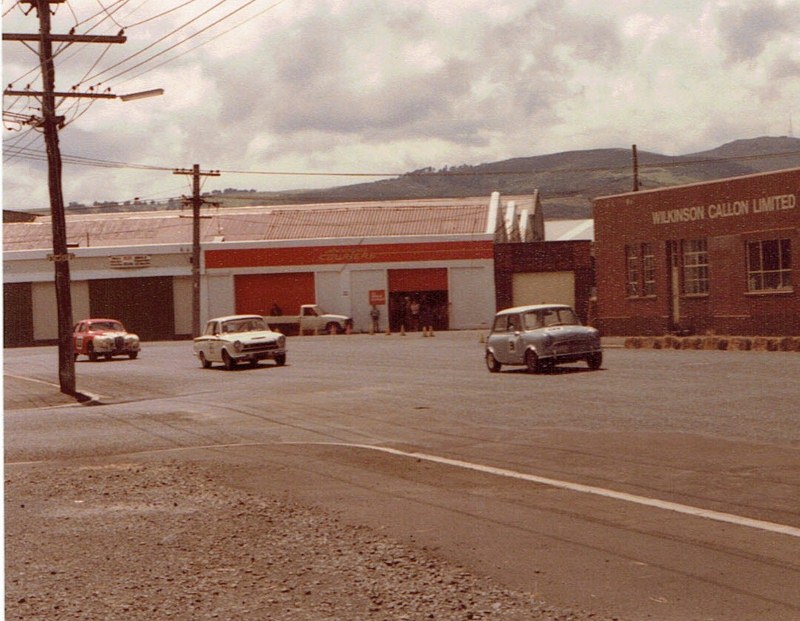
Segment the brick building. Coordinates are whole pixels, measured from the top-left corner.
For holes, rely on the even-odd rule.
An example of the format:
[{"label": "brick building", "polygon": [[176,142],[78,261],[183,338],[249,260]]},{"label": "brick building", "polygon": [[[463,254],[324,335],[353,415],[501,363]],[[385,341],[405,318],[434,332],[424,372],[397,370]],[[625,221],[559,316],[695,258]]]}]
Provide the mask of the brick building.
[{"label": "brick building", "polygon": [[597,278],[598,325],[605,335],[655,335],[674,333],[756,335],[800,335],[800,285],[796,266],[800,239],[800,168],[599,198],[594,200],[595,251]]}]

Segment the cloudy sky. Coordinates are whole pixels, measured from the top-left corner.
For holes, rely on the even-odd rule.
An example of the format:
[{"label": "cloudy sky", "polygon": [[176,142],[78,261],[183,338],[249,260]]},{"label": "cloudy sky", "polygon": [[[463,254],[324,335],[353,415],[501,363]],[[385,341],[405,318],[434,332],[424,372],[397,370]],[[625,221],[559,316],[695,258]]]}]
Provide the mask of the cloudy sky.
[{"label": "cloudy sky", "polygon": [[[372,178],[328,176],[319,173],[401,173],[429,166],[471,164],[572,150],[638,145],[639,149],[675,155],[705,150],[736,139],[800,133],[800,39],[797,32],[798,0],[188,0],[69,0],[53,17],[53,33],[126,34],[125,45],[76,44],[60,50],[56,58],[57,90],[109,92],[119,95],[156,88],[166,89],[164,96],[136,101],[68,99],[58,107],[69,123],[60,133],[65,202],[160,200],[190,193],[189,178],[171,174],[173,168],[221,169],[221,177],[205,179],[204,190],[231,188],[277,190],[361,182]],[[15,116],[37,114],[35,98],[4,96],[3,204],[8,209],[45,209],[49,206],[43,137]],[[3,42],[3,82],[15,89],[41,89],[37,55],[19,42]],[[36,12],[25,16],[15,0],[3,0],[3,28],[6,33],[37,32]]]}]

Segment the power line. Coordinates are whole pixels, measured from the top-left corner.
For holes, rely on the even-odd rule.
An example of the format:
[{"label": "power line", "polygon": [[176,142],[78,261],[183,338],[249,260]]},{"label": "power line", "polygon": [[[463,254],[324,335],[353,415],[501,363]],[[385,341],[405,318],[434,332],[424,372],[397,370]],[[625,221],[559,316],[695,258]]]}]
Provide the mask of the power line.
[{"label": "power line", "polygon": [[[630,169],[629,165],[617,166],[565,167],[550,168],[539,170],[494,170],[490,171],[462,170],[451,170],[416,172],[355,172],[327,171],[313,172],[291,171],[268,171],[229,169],[220,169],[220,173],[244,175],[274,176],[331,177],[443,177],[504,176],[575,172],[610,172]],[[694,165],[757,160],[784,157],[800,156],[800,151],[784,151],[772,153],[710,158],[685,159],[639,164],[640,169],[676,168]],[[174,169],[165,166],[130,163],[63,154],[63,158],[73,164],[109,168],[148,170],[161,171]],[[18,149],[21,159],[44,159],[44,152],[31,149]]]}]

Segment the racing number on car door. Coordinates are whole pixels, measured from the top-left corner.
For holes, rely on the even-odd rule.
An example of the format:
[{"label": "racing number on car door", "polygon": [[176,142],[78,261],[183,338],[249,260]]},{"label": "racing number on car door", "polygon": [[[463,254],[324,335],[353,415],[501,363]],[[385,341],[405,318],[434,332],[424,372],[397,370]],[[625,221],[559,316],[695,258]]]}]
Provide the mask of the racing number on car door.
[{"label": "racing number on car door", "polygon": [[521,360],[522,352],[522,348],[520,345],[520,317],[517,315],[509,315],[508,318],[507,330],[508,358],[511,363]]}]

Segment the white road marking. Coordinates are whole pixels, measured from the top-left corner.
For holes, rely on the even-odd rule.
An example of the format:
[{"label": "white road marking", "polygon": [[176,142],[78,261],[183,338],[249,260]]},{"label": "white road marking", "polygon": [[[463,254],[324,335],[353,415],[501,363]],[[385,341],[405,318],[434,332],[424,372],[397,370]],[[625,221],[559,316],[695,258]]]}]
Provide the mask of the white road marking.
[{"label": "white road marking", "polygon": [[[800,538],[800,528],[735,515],[617,491],[533,475],[511,470],[422,453],[401,451],[387,447],[360,444],[336,443],[341,446],[373,450],[390,454],[433,462],[499,476],[527,481],[580,493],[585,493],[708,519],[791,536]],[[328,445],[333,443],[317,443],[321,445]]]},{"label": "white road marking", "polygon": [[16,379],[24,380],[32,382],[44,384],[53,387],[60,388],[59,384],[54,383],[29,377],[15,375],[6,373],[4,376]]},{"label": "white road marking", "polygon": [[[134,452],[126,455],[160,453],[195,450],[283,445],[332,446],[363,449],[442,464],[489,474],[536,483],[575,492],[589,494],[707,519],[800,538],[800,528],[672,502],[598,487],[564,481],[481,464],[418,452],[409,452],[382,446],[356,443],[334,442],[298,442],[259,443],[231,443],[211,445],[175,447]],[[4,466],[27,465],[44,462],[44,460],[31,462],[6,462]]]}]

